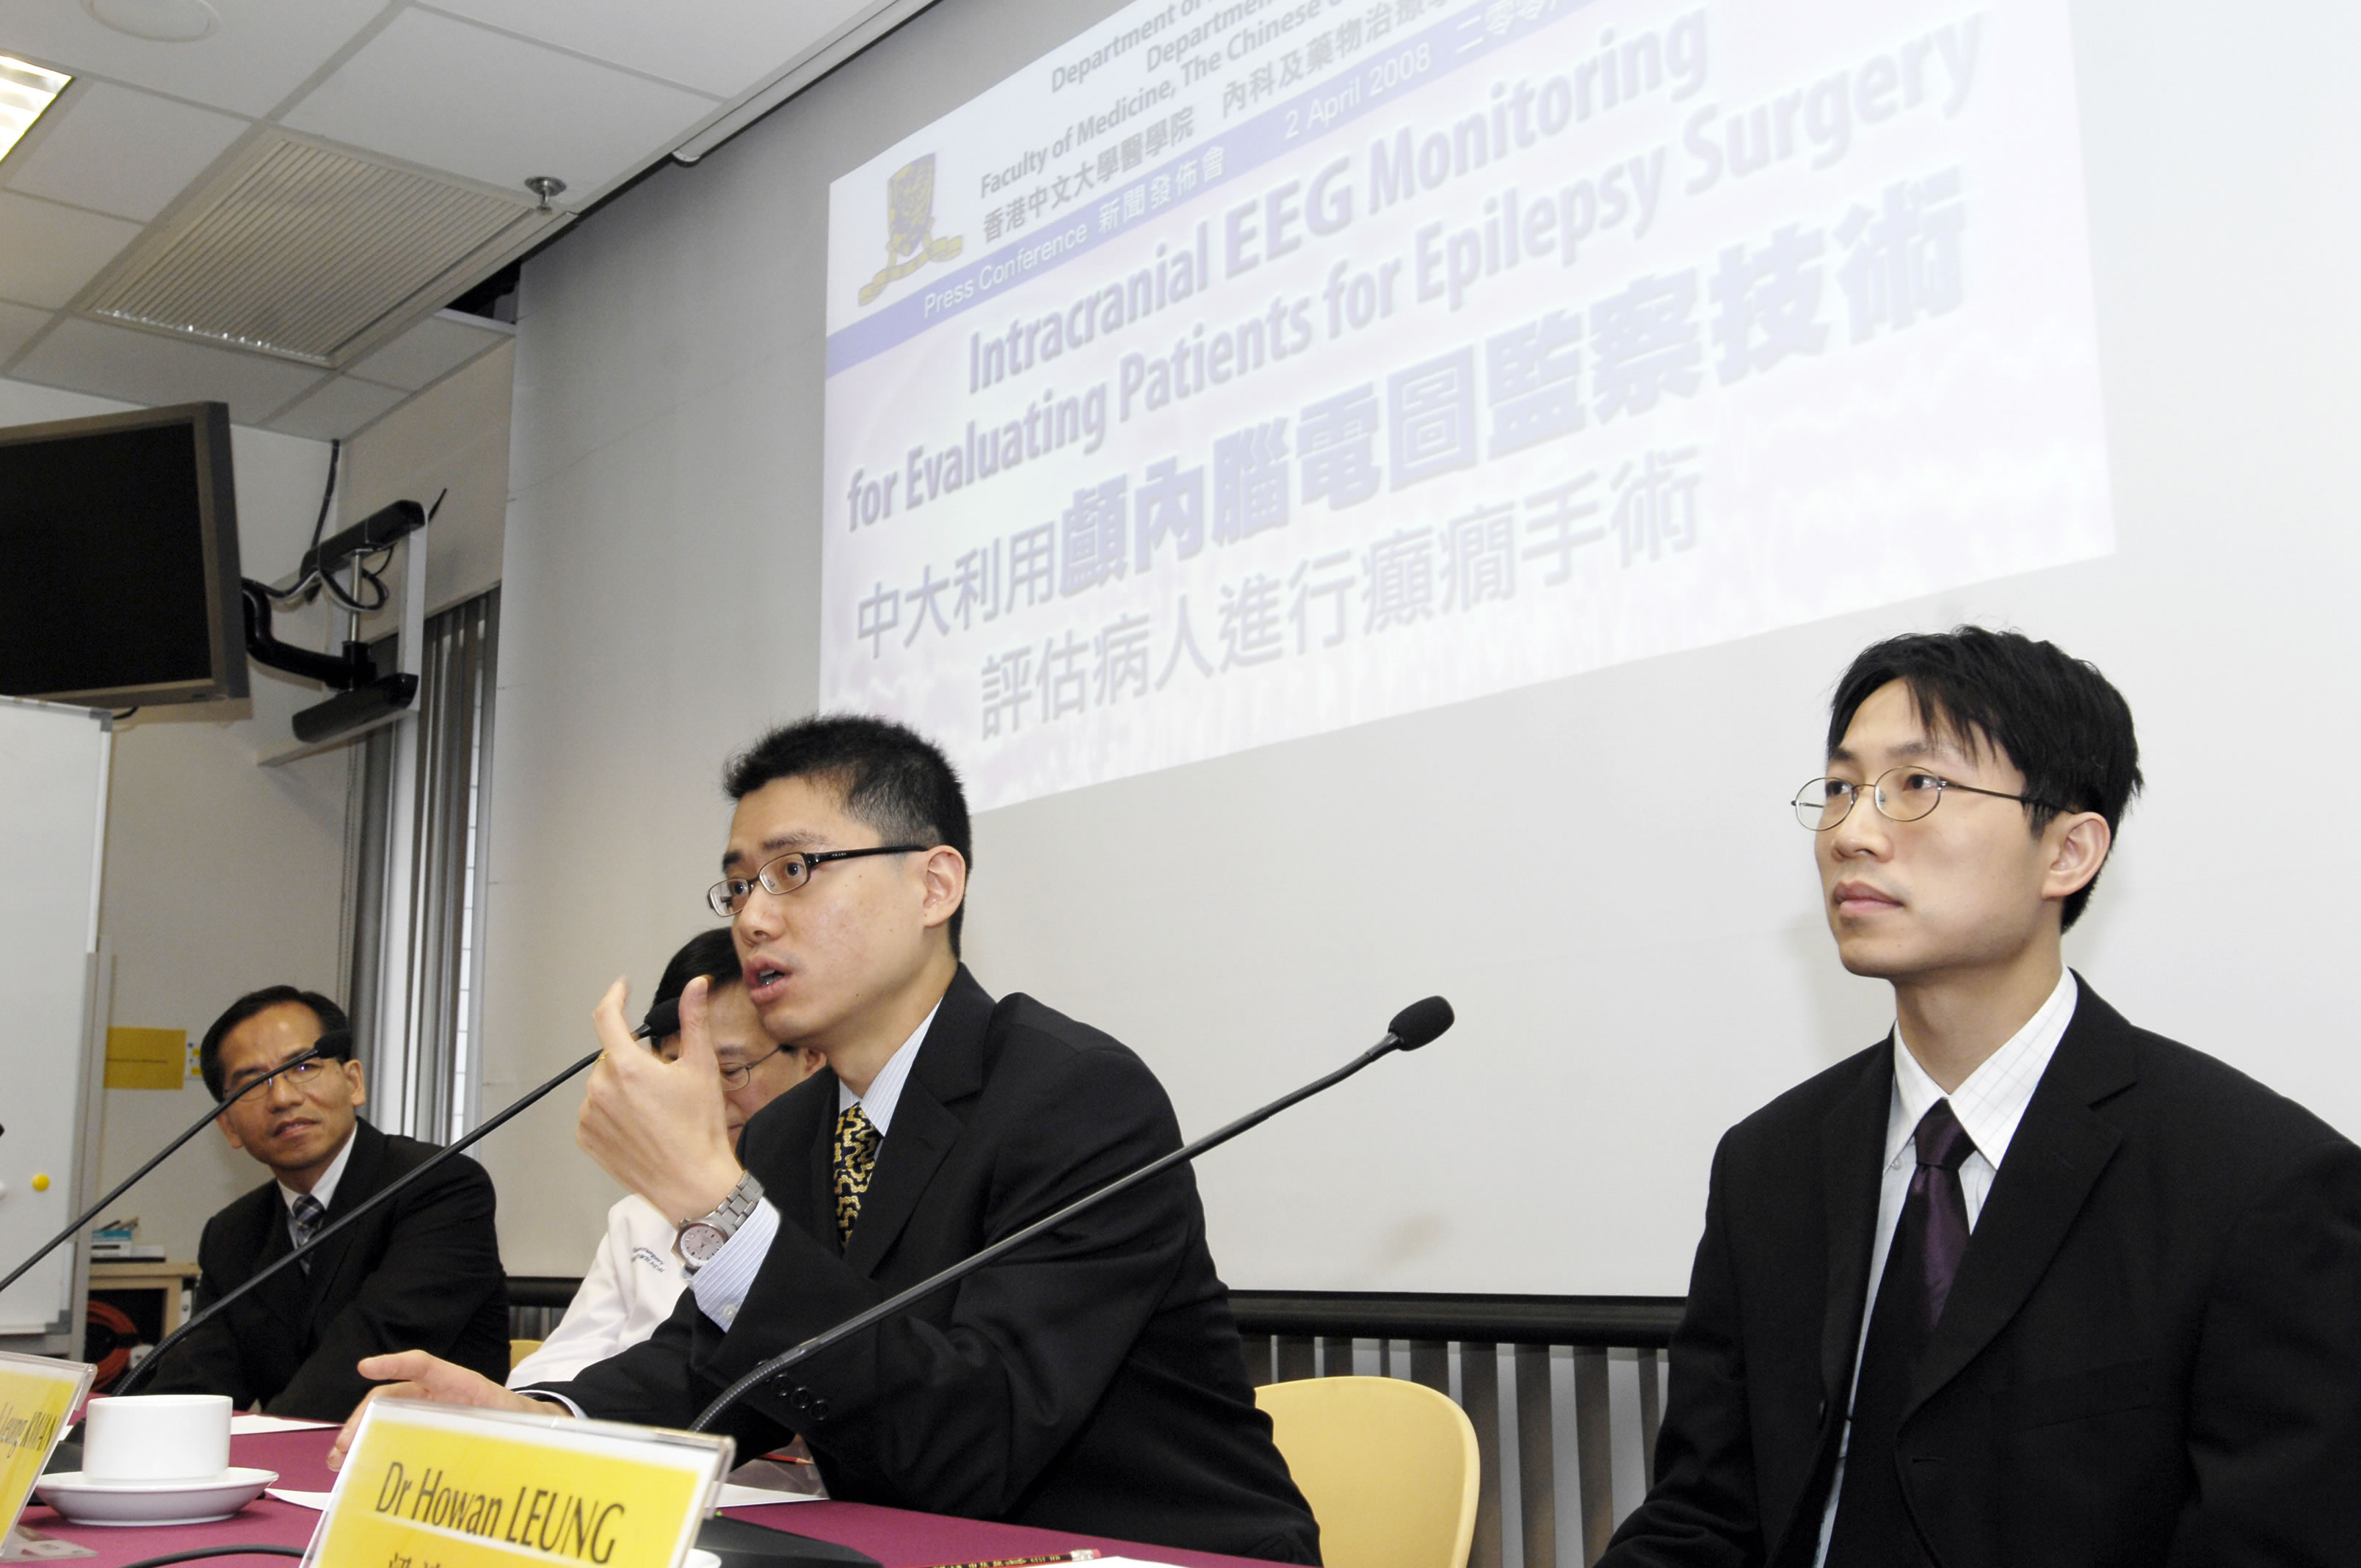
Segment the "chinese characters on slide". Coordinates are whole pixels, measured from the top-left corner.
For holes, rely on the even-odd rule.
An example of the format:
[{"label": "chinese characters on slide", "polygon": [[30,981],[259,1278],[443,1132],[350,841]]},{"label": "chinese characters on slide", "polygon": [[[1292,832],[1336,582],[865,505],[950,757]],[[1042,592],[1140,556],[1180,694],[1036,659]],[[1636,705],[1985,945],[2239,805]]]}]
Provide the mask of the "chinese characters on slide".
[{"label": "chinese characters on slide", "polygon": [[943,738],[988,806],[2103,553],[2113,548],[2069,39],[2062,0],[1815,6],[1804,18],[1741,6],[1525,0],[1142,1],[832,186],[823,567],[823,702],[891,713]]}]

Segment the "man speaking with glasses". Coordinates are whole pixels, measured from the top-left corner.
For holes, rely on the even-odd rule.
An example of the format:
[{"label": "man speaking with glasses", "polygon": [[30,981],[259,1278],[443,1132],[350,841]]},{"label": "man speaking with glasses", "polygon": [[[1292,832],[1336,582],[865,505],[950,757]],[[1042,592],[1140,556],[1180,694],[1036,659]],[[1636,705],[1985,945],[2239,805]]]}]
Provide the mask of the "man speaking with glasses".
[{"label": "man speaking with glasses", "polygon": [[[994,1001],[958,959],[971,849],[967,810],[956,776],[936,748],[895,724],[842,716],[774,730],[730,767],[727,784],[737,804],[711,905],[730,920],[748,992],[771,1038],[819,1051],[828,1065],[751,1120],[731,1157],[700,981],[683,992],[681,1052],[668,1064],[632,1044],[619,981],[594,1014],[606,1050],[587,1094],[577,1139],[612,1176],[679,1223],[675,1245],[690,1280],[675,1312],[646,1343],[535,1393],[587,1415],[678,1428],[751,1368],[1180,1145],[1170,1101],[1142,1062],[1118,1043],[1020,994]],[[719,1421],[751,1454],[805,1439],[832,1497],[1277,1561],[1318,1563],[1318,1531],[1254,1402],[1224,1288],[1213,1271],[1193,1177],[1184,1167],[1140,1186],[756,1390]],[[545,1407],[421,1354],[379,1357],[361,1367],[401,1396],[507,1408]]]},{"label": "man speaking with glasses", "polygon": [[[282,1270],[175,1347],[142,1392],[226,1394],[241,1410],[258,1402],[267,1414],[341,1421],[366,1396],[370,1384],[356,1368],[362,1357],[417,1345],[483,1375],[504,1375],[509,1356],[505,1276],[498,1252],[493,1184],[480,1167],[465,1158],[450,1160],[291,1267]],[[282,984],[256,991],[233,1003],[205,1034],[199,1051],[203,1081],[217,1101],[231,1100],[216,1120],[229,1143],[270,1170],[274,1179],[214,1214],[202,1234],[195,1306],[201,1310],[434,1155],[434,1145],[382,1133],[357,1117],[367,1089],[343,1011],[325,996]],[[320,1055],[244,1091],[316,1046]]]},{"label": "man speaking with glasses", "polygon": [[2361,1151],[2314,1116],[2211,1058],[2133,1026],[2062,965],[2060,938],[2085,908],[2140,774],[2129,707],[2093,667],[2023,636],[1967,628],[1873,645],[1845,674],[1831,706],[1827,769],[1794,803],[1813,840],[1828,920],[1846,969],[1892,982],[1897,1020],[1890,1037],[1797,1088],[1730,1131],[1718,1150],[1649,1497],[1618,1531],[1605,1563],[1915,1568],[1917,1564],[2349,1563],[2361,1519]]}]

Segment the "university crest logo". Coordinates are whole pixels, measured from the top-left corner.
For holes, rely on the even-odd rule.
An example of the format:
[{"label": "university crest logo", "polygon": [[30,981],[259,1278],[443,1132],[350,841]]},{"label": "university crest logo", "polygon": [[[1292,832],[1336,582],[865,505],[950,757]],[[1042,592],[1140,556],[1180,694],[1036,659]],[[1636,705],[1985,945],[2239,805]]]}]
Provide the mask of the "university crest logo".
[{"label": "university crest logo", "polygon": [[888,264],[858,291],[859,302],[863,307],[873,302],[889,285],[930,262],[947,261],[960,255],[963,247],[963,237],[933,238],[935,156],[928,153],[895,171],[887,181]]}]

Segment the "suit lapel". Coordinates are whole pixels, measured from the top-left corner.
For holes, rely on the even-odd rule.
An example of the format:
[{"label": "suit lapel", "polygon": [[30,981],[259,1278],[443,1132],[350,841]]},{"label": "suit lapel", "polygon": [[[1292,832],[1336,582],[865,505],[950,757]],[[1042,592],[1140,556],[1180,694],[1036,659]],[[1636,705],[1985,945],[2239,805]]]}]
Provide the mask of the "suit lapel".
[{"label": "suit lapel", "polygon": [[963,1121],[951,1108],[978,1093],[983,1082],[983,1054],[994,1003],[962,964],[941,1002],[896,1103],[845,1253],[847,1264],[865,1275],[871,1274],[904,1228],[935,1171],[963,1129]]},{"label": "suit lapel", "polygon": [[841,1087],[832,1069],[823,1069],[815,1078],[825,1078],[825,1085],[813,1095],[818,1124],[804,1138],[810,1189],[808,1210],[812,1235],[834,1243],[836,1236],[833,1183],[834,1129]]},{"label": "suit lapel", "polygon": [[[288,1208],[275,1179],[259,1191],[259,1233],[247,1278],[250,1278],[284,1258],[293,1249],[288,1228]],[[288,1337],[298,1340],[304,1332],[307,1316],[305,1298],[306,1282],[296,1266],[258,1285],[249,1297],[283,1325]]]},{"label": "suit lapel", "polygon": [[1891,1037],[1868,1054],[1859,1083],[1821,1122],[1820,1152],[1828,1258],[1828,1281],[1821,1351],[1824,1396],[1830,1409],[1842,1409],[1848,1402],[1864,1313],[1866,1283],[1879,1209],[1883,1163],[1894,1085]]},{"label": "suit lapel", "polygon": [[2073,1019],[2035,1091],[1987,1198],[1949,1299],[1916,1373],[1903,1419],[1966,1367],[2017,1312],[2042,1276],[2121,1141],[2121,1135],[2090,1108],[2137,1081],[2128,1024],[2085,985],[2081,985]]}]

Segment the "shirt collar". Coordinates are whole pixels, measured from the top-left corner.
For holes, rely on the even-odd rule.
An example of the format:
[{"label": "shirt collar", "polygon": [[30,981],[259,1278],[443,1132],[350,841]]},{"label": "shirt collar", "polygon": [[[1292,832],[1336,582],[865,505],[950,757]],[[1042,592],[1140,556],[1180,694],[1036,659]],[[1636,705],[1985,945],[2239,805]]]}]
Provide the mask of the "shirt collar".
[{"label": "shirt collar", "polygon": [[840,1079],[840,1113],[858,1103],[882,1138],[888,1133],[891,1119],[919,1048],[939,1008],[940,1001],[873,1077],[866,1094],[856,1094]]},{"label": "shirt collar", "polygon": [[[2039,1081],[2072,1017],[2080,992],[2073,975],[2068,969],[2038,1011],[1949,1096],[1952,1110],[1978,1151],[1996,1171]],[[1891,1167],[1903,1157],[1919,1122],[1944,1094],[1905,1047],[1897,1019],[1893,1034],[1896,1091],[1889,1121],[1887,1164]]]},{"label": "shirt collar", "polygon": [[[318,1201],[324,1210],[332,1206],[335,1191],[351,1157],[357,1140],[357,1122],[354,1130],[348,1133],[345,1143],[327,1168],[314,1184],[309,1195]],[[282,1201],[291,1212],[302,1194],[281,1182],[278,1183]]]}]

